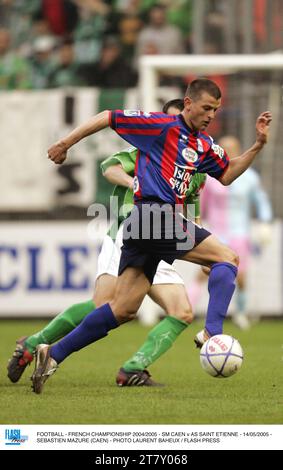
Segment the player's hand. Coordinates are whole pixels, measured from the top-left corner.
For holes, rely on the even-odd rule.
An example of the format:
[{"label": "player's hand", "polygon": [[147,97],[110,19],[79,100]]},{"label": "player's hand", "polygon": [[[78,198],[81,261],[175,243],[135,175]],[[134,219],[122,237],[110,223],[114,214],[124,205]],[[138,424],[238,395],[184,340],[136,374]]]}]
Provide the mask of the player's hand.
[{"label": "player's hand", "polygon": [[61,141],[59,141],[51,146],[48,150],[48,158],[52,160],[54,163],[58,164],[62,164],[65,160],[67,157],[67,150],[65,144]]},{"label": "player's hand", "polygon": [[261,113],[257,119],[256,124],[256,141],[262,145],[263,145],[268,142],[269,124],[270,124],[272,120],[272,116],[270,112],[266,110],[266,112]]}]

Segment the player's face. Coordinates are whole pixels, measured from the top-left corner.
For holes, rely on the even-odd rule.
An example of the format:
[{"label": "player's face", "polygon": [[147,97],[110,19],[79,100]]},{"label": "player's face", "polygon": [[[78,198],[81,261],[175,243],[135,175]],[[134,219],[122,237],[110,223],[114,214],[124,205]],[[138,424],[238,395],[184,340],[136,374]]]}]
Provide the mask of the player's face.
[{"label": "player's face", "polygon": [[193,100],[186,96],[184,100],[185,108],[184,113],[185,119],[187,119],[189,124],[193,129],[198,130],[206,130],[206,129],[215,116],[216,111],[217,111],[221,104],[221,99],[216,99],[210,95],[206,92],[203,92],[199,98],[195,100]]}]

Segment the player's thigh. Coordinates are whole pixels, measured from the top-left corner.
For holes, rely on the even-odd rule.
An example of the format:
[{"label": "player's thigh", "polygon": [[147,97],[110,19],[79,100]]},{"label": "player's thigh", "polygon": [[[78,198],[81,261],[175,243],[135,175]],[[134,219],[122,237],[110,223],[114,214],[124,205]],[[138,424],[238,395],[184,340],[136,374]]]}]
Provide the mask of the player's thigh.
[{"label": "player's thigh", "polygon": [[220,262],[225,262],[230,263],[236,266],[238,265],[239,261],[237,254],[226,245],[222,243],[214,236],[210,235],[194,248],[190,251],[186,253],[182,259],[188,261],[206,266],[210,268],[212,264]]},{"label": "player's thigh", "polygon": [[109,274],[101,274],[103,275],[99,276],[96,280],[93,298],[94,304],[95,302],[96,307],[98,307],[106,303],[108,303],[112,300],[114,296],[117,279],[118,278],[114,276]]},{"label": "player's thigh", "polygon": [[192,308],[184,286],[183,284],[156,284],[152,285],[148,294],[154,302],[155,301],[165,311],[167,315],[173,316],[179,319],[188,323],[191,323],[193,319]]},{"label": "player's thigh", "polygon": [[143,299],[150,289],[150,283],[144,273],[142,268],[138,267],[127,267],[117,279],[114,297],[110,304],[113,312],[119,322],[128,321],[134,317],[141,304]]}]

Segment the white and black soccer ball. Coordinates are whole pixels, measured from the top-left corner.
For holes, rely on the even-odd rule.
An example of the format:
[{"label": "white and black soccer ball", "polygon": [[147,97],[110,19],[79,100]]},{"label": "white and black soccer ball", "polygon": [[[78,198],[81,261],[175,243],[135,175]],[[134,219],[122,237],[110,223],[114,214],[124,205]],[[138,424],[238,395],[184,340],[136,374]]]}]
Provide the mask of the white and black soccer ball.
[{"label": "white and black soccer ball", "polygon": [[203,369],[209,374],[214,377],[221,378],[227,378],[234,374],[241,368],[243,360],[243,350],[238,340],[228,335],[220,334],[212,337],[203,344],[200,353],[200,362]]}]

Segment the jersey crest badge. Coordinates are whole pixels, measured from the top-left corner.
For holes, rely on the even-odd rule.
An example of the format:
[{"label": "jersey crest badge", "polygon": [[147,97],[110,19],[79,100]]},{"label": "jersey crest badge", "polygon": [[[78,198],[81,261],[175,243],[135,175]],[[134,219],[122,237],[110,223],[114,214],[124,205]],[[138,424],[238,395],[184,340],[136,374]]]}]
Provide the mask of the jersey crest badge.
[{"label": "jersey crest badge", "polygon": [[182,154],[182,155],[187,162],[192,163],[196,162],[198,158],[198,155],[196,151],[190,148],[187,147],[183,149]]}]

